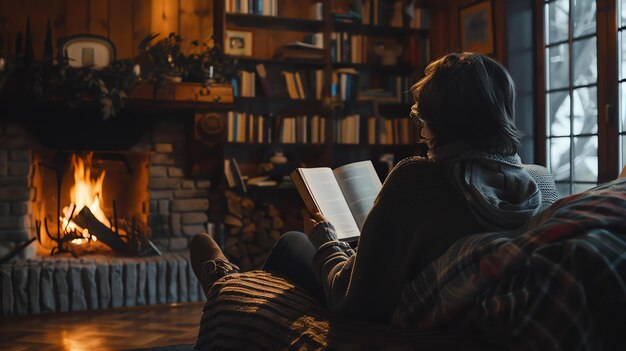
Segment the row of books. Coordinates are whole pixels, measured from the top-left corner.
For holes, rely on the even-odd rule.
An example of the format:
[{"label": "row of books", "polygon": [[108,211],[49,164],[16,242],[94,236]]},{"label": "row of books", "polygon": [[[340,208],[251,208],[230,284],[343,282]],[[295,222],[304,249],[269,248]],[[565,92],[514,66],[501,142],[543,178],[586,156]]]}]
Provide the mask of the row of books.
[{"label": "row of books", "polygon": [[227,115],[227,141],[233,143],[281,143],[285,144],[296,143],[307,143],[316,144],[326,142],[326,118],[321,117],[316,115],[312,116],[297,116],[293,117],[272,115],[255,115],[243,112],[229,111]]},{"label": "row of books", "polygon": [[237,76],[237,77],[232,79],[231,84],[233,87],[233,96],[250,97],[256,97],[256,73],[248,71],[240,71]]},{"label": "row of books", "polygon": [[[263,91],[266,97],[272,97],[283,98],[288,97],[294,99],[322,99],[323,75],[323,70],[319,69],[309,70],[286,70],[279,65],[265,65],[261,63],[256,65],[256,71]],[[250,84],[255,84],[252,80]]]},{"label": "row of books", "polygon": [[353,68],[342,68],[334,71],[332,75],[332,80],[331,84],[330,95],[337,100],[347,101],[355,99],[358,95],[358,72]]},{"label": "row of books", "polygon": [[278,11],[277,0],[225,0],[225,9],[226,13],[231,13],[248,14],[268,16],[278,16]]},{"label": "row of books", "polygon": [[[246,71],[241,71],[232,82],[234,95],[244,97],[256,97],[259,83],[266,97],[301,99],[312,99],[321,100],[322,92],[323,70],[282,70],[277,65],[268,70],[263,64],[258,64],[256,72]],[[409,83],[409,77],[403,76],[377,76],[367,71],[359,72],[353,68],[341,68],[333,71],[330,95],[336,100],[346,101],[357,100],[375,100],[383,102],[400,103],[412,103],[412,96],[408,93]]]},{"label": "row of books", "polygon": [[368,62],[368,57],[367,36],[353,34],[346,32],[333,32],[331,35],[331,61],[337,63],[352,63],[359,64]]},{"label": "row of books", "polygon": [[[267,115],[256,115],[243,112],[229,111],[227,115],[227,141],[231,143],[270,143],[291,144],[295,143],[306,144],[319,144],[327,142],[327,118],[316,115],[312,116],[279,116],[271,114]],[[353,144],[388,145],[409,144],[414,143],[418,140],[417,131],[413,126],[409,118],[388,118],[380,116],[371,116],[363,119],[358,113],[333,120],[332,131],[332,141],[341,144]]]},{"label": "row of books", "polygon": [[366,119],[361,118],[359,114],[349,115],[334,121],[334,140],[340,144],[360,144],[364,142],[370,145],[387,145],[410,144],[417,142],[417,130],[413,127],[409,118],[387,118],[379,116],[371,116]]}]

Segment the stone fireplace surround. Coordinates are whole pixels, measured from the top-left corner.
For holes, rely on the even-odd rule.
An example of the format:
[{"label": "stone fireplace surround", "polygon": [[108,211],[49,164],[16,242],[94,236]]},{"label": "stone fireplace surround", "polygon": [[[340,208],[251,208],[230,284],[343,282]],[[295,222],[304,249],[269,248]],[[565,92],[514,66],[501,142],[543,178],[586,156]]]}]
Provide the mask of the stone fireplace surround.
[{"label": "stone fireplace surround", "polygon": [[[10,262],[0,266],[0,316],[57,311],[66,311],[182,301],[196,301],[203,296],[188,263],[188,242],[194,234],[207,231],[209,202],[208,198],[209,180],[189,178],[185,173],[185,148],[188,130],[183,118],[159,117],[154,124],[144,131],[129,151],[150,153],[148,188],[149,206],[148,223],[150,239],[166,253],[163,257],[131,258],[86,255],[77,259],[65,256],[49,257],[38,255],[35,241]],[[35,168],[33,162],[35,153],[44,147],[26,128],[11,122],[0,126],[0,258],[4,257],[18,245],[35,236],[34,205],[42,194],[33,184]]]}]

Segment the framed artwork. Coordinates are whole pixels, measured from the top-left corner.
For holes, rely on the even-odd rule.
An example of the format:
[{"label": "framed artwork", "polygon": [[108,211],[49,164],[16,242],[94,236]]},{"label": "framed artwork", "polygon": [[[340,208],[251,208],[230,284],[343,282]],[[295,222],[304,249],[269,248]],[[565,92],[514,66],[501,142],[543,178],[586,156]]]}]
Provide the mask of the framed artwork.
[{"label": "framed artwork", "polygon": [[225,53],[230,55],[245,56],[252,56],[252,32],[242,31],[226,30],[226,37],[224,45],[225,47]]},{"label": "framed artwork", "polygon": [[69,67],[84,67],[88,66],[99,67],[105,67],[115,60],[116,54],[115,46],[111,40],[105,37],[94,35],[82,34],[59,39],[59,58],[62,59],[67,55]]},{"label": "framed artwork", "polygon": [[461,47],[465,51],[479,52],[485,54],[490,54],[494,53],[494,38],[493,29],[492,6],[492,1],[488,0],[475,3],[461,9],[459,18],[460,20],[459,29],[460,27]]}]

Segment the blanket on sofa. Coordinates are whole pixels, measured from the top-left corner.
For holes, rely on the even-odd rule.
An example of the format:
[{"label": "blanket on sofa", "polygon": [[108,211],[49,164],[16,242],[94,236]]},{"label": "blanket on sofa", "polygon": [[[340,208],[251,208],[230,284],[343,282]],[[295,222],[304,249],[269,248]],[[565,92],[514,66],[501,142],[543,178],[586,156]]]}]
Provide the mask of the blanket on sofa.
[{"label": "blanket on sofa", "polygon": [[491,343],[474,336],[446,331],[393,328],[380,324],[340,320],[333,317],[329,311],[321,306],[304,290],[295,286],[285,279],[263,271],[253,271],[244,273],[229,275],[219,280],[210,291],[204,308],[196,346],[196,350],[398,350],[418,350],[422,351],[435,350],[489,350],[498,349]]},{"label": "blanket on sofa", "polygon": [[200,350],[315,350],[322,349],[345,350],[483,350],[502,345],[521,350],[626,350],[626,214],[626,180],[619,180],[581,194],[562,199],[533,219],[525,229],[517,232],[489,233],[467,237],[457,242],[443,255],[405,286],[402,298],[394,316],[395,327],[336,319],[302,290],[283,278],[261,271],[256,271],[226,276],[216,283],[209,293],[202,318],[196,348]]},{"label": "blanket on sofa", "polygon": [[394,315],[394,323],[401,326],[418,328],[480,326],[487,335],[500,336],[515,350],[626,350],[626,247],[626,179],[621,179],[588,191],[562,199],[531,221],[527,228],[517,233],[495,233],[478,235],[461,239],[410,283],[405,286],[401,302]]}]

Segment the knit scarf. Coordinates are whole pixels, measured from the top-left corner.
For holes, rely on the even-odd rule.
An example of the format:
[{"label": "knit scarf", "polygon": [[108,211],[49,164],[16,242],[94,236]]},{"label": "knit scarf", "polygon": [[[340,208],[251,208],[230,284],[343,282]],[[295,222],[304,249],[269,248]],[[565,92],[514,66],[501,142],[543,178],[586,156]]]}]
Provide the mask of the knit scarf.
[{"label": "knit scarf", "polygon": [[456,144],[452,144],[438,147],[429,151],[429,158],[439,161],[449,161],[451,165],[449,175],[453,184],[465,198],[472,212],[479,223],[487,230],[509,230],[521,227],[537,212],[541,205],[541,195],[539,187],[529,173],[524,170],[520,159],[518,155],[509,156],[500,154],[493,154],[473,150],[468,145]]}]

